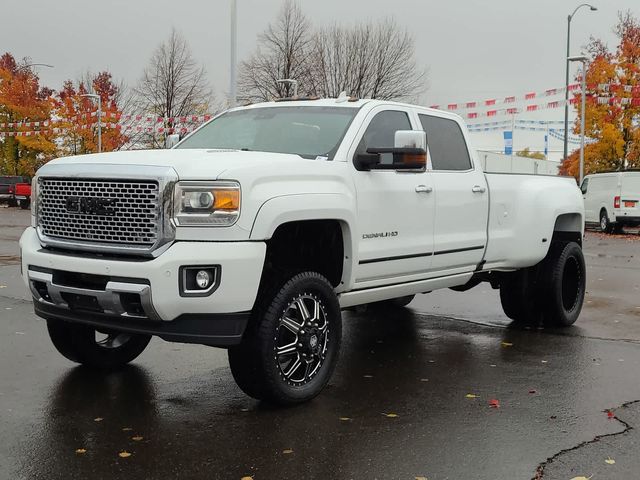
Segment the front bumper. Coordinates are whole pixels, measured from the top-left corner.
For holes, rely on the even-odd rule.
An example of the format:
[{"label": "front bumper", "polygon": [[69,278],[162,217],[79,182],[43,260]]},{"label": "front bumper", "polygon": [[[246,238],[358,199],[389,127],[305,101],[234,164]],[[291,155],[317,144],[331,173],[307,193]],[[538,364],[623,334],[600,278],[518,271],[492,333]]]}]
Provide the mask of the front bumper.
[{"label": "front bumper", "polygon": [[[35,228],[27,228],[20,241],[23,277],[34,298],[36,314],[42,317],[77,322],[136,333],[157,335],[168,340],[222,346],[232,345],[240,341],[257,294],[266,252],[266,244],[262,242],[177,242],[156,258],[150,259],[119,257],[101,257],[84,253],[62,252],[41,247]],[[212,265],[219,265],[221,278],[217,289],[208,297],[185,297],[180,295],[179,271],[182,266]]]}]

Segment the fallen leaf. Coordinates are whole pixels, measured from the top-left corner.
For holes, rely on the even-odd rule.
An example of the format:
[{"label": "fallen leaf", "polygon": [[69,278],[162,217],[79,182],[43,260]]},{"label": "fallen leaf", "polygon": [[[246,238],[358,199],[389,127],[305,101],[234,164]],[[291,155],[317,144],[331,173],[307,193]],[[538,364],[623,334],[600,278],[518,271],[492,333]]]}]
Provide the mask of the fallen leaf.
[{"label": "fallen leaf", "polygon": [[75,453],[78,454],[85,454],[87,450],[83,448],[78,448],[80,449],[76,449]]},{"label": "fallen leaf", "polygon": [[95,419],[94,417],[94,422],[100,422],[104,420],[104,418],[100,417],[96,417]]},{"label": "fallen leaf", "polygon": [[353,420],[349,417],[340,417],[339,420],[342,421],[350,421]]},{"label": "fallen leaf", "polygon": [[472,394],[466,394],[466,396],[465,397],[470,399],[474,399],[479,397],[478,395]]},{"label": "fallen leaf", "polygon": [[373,375],[363,375],[364,378],[373,378]]},{"label": "fallen leaf", "polygon": [[240,479],[242,480],[253,480],[253,477],[247,476],[245,476]]},{"label": "fallen leaf", "polygon": [[588,477],[582,476],[578,476],[580,477],[575,477],[570,480],[589,480],[593,477],[592,476]]},{"label": "fallen leaf", "polygon": [[612,465],[616,463],[615,460],[609,457],[606,460],[605,458],[605,463],[606,463],[610,465]]},{"label": "fallen leaf", "polygon": [[513,346],[513,343],[507,342],[503,342],[505,341],[501,342],[501,345],[504,347],[509,347]]},{"label": "fallen leaf", "polygon": [[127,431],[131,431],[134,430],[130,427],[124,427],[123,426],[122,431],[127,432]]},{"label": "fallen leaf", "polygon": [[293,450],[291,449],[286,449],[281,452],[284,454],[292,454],[293,452]]},{"label": "fallen leaf", "polygon": [[417,476],[416,475],[415,480],[428,480],[427,477],[421,476]]},{"label": "fallen leaf", "polygon": [[127,458],[131,456],[131,453],[130,453],[126,451],[122,451],[117,455],[122,458]]},{"label": "fallen leaf", "polygon": [[607,411],[607,416],[609,419],[613,419],[615,416],[615,415],[612,411],[608,410],[610,411]]},{"label": "fallen leaf", "polygon": [[500,404],[499,400],[495,399],[491,399],[490,401],[489,399],[489,406],[492,408],[500,408]]},{"label": "fallen leaf", "polygon": [[398,416],[397,414],[393,413],[384,413],[382,414],[388,418],[397,418]]},{"label": "fallen leaf", "polygon": [[549,362],[547,360],[543,360],[542,359],[541,363],[545,364]]},{"label": "fallen leaf", "polygon": [[143,436],[138,436],[140,435],[131,437],[131,440],[136,441],[136,442],[139,441],[143,440]]},{"label": "fallen leaf", "polygon": [[0,289],[3,289],[8,287],[5,285],[0,285]]},{"label": "fallen leaf", "polygon": [[421,378],[420,381],[423,382],[427,382],[430,380],[427,378]]},{"label": "fallen leaf", "polygon": [[498,366],[494,364],[492,364],[491,363],[490,367],[494,368]]}]

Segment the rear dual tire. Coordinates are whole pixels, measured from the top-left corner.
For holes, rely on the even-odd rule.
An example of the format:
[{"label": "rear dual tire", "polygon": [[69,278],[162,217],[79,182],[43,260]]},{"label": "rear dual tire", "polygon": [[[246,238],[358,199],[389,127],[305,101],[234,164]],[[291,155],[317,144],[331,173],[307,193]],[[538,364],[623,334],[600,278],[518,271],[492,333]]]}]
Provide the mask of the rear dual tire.
[{"label": "rear dual tire", "polygon": [[537,325],[541,323],[551,327],[569,327],[577,321],[583,305],[586,288],[586,271],[583,252],[576,242],[554,242],[544,260],[536,266],[514,272],[505,277],[500,288],[500,297],[504,312],[517,325]]}]

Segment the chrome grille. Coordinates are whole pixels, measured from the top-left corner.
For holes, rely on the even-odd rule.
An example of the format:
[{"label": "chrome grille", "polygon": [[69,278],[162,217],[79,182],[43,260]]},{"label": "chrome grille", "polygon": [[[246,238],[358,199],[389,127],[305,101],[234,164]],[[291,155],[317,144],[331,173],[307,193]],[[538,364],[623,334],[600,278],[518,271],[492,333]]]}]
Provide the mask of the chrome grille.
[{"label": "chrome grille", "polygon": [[[45,236],[72,242],[89,242],[126,246],[149,248],[156,244],[160,236],[160,216],[161,208],[158,182],[153,181],[40,178],[39,193],[37,210],[39,227]],[[108,205],[108,211],[97,209],[90,211],[77,206],[83,202]],[[109,200],[104,203],[101,199]]]}]

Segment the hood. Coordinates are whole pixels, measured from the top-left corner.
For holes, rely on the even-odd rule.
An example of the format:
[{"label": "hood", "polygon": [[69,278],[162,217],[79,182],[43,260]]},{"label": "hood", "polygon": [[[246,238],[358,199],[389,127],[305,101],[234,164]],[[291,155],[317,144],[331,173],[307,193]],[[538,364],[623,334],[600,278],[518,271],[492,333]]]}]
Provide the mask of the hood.
[{"label": "hood", "polygon": [[174,169],[180,180],[215,180],[219,178],[224,178],[224,171],[251,170],[263,169],[268,165],[270,170],[281,171],[286,171],[288,165],[300,167],[302,163],[316,163],[312,160],[304,159],[296,155],[275,153],[195,149],[172,149],[170,150],[142,150],[113,152],[98,154],[90,154],[56,159],[47,164],[48,168],[53,167],[59,171],[64,170],[64,165],[110,165],[162,167],[168,167]]}]

